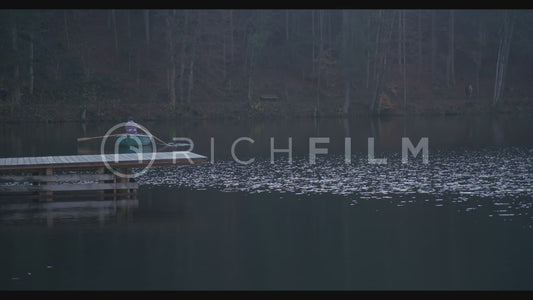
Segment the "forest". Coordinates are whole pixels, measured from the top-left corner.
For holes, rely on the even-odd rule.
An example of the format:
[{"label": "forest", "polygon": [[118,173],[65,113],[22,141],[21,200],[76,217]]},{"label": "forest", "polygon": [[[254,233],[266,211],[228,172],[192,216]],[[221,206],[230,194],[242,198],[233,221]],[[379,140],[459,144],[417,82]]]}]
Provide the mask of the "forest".
[{"label": "forest", "polygon": [[0,120],[5,121],[45,121],[124,120],[128,115],[147,120],[180,118],[317,117],[368,115],[445,115],[499,113],[532,114],[533,110],[533,14],[532,10],[401,9],[113,9],[1,9],[0,15]]}]

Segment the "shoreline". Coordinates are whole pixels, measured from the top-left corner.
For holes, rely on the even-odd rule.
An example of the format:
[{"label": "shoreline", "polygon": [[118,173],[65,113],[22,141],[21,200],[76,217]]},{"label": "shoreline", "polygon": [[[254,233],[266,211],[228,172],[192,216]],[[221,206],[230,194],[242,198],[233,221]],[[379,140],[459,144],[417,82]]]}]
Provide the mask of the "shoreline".
[{"label": "shoreline", "polygon": [[438,109],[434,107],[418,107],[415,112],[406,113],[398,110],[384,111],[379,115],[373,114],[363,105],[352,105],[351,111],[347,114],[343,113],[332,106],[324,108],[319,115],[315,115],[314,107],[298,105],[293,103],[289,105],[282,103],[268,103],[259,110],[245,103],[198,103],[188,108],[182,108],[171,111],[166,107],[166,103],[149,104],[145,103],[136,103],[127,108],[114,105],[106,109],[101,109],[99,104],[94,104],[87,107],[85,119],[82,118],[80,106],[76,104],[55,103],[51,104],[23,104],[20,108],[10,110],[5,108],[0,111],[0,123],[73,123],[119,121],[126,119],[130,114],[138,121],[207,120],[268,120],[291,119],[303,119],[360,118],[431,117],[466,116],[533,116],[533,107],[518,108],[510,103],[496,110],[479,106],[479,103],[466,103],[461,106],[446,107]]}]

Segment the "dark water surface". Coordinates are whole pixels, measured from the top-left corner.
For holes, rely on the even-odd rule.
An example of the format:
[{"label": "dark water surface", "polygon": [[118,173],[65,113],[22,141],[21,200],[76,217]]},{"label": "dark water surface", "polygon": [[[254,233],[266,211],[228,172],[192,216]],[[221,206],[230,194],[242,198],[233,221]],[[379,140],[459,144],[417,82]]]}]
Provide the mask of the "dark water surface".
[{"label": "dark water surface", "polygon": [[[52,289],[67,290],[200,290],[221,289],[374,290],[407,289],[531,290],[533,285],[533,156],[532,119],[516,117],[481,118],[465,117],[419,118],[244,121],[153,122],[141,123],[158,137],[169,142],[174,137],[188,137],[194,141],[194,152],[207,156],[209,160],[204,165],[152,168],[137,179],[140,184],[137,200],[117,202],[68,202],[70,206],[15,203],[4,198],[0,204],[0,290]],[[103,135],[114,123],[80,125],[76,123],[50,124],[0,124],[0,157],[62,155],[88,153],[99,147],[99,140],[77,144],[77,137]],[[407,164],[401,163],[402,137],[408,137],[415,146],[423,136],[429,140],[429,163],[424,165],[421,155],[410,156]],[[329,137],[329,143],[317,144],[317,148],[328,148],[328,154],[318,154],[314,165],[309,162],[309,137]],[[388,158],[385,165],[368,164],[368,137],[375,138],[375,158]],[[288,153],[276,153],[271,164],[270,137],[275,141],[274,149],[287,149],[289,137],[292,141],[291,164]],[[236,162],[231,155],[232,144],[240,137],[250,138],[235,145],[235,156],[242,161],[253,159],[247,166]],[[351,137],[351,162],[345,162],[345,137]]]}]

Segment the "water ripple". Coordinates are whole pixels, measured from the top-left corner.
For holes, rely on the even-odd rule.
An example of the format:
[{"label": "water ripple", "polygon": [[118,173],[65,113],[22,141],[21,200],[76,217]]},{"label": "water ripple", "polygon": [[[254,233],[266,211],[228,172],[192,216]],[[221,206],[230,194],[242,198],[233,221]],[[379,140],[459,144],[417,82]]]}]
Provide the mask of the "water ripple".
[{"label": "water ripple", "polygon": [[503,221],[524,220],[528,229],[533,230],[533,150],[514,147],[495,148],[471,149],[439,149],[430,152],[428,165],[423,163],[421,158],[411,158],[407,164],[402,164],[399,153],[379,154],[379,158],[387,158],[388,163],[384,165],[369,164],[365,153],[358,153],[353,156],[351,164],[346,164],[343,155],[334,155],[322,156],[313,164],[309,164],[309,157],[296,157],[291,165],[285,160],[276,161],[273,165],[268,158],[254,160],[252,164],[242,165],[232,161],[221,161],[195,166],[168,167],[151,169],[137,180],[148,187],[159,185],[174,187],[184,187],[201,190],[211,189],[224,192],[267,193],[287,193],[296,197],[314,195],[336,195],[348,201],[350,206],[370,205],[375,207],[376,213],[392,208],[403,209],[412,206],[427,206],[436,209],[450,209],[466,215],[476,214]]},{"label": "water ripple", "polygon": [[[399,209],[415,205],[423,205],[441,209],[452,209],[465,214],[479,214],[505,221],[512,221],[520,218],[529,224],[533,222],[533,150],[513,147],[506,148],[460,149],[440,149],[430,152],[429,164],[423,164],[421,158],[411,158],[407,164],[402,164],[400,154],[395,153],[381,154],[377,157],[389,159],[386,165],[369,165],[365,153],[358,153],[353,156],[350,164],[346,164],[343,155],[323,155],[317,159],[316,164],[310,164],[308,157],[295,157],[292,164],[283,159],[272,164],[268,158],[258,159],[247,166],[231,161],[221,161],[195,166],[152,168],[137,180],[146,188],[161,185],[173,187],[183,187],[201,190],[211,189],[224,192],[267,193],[286,193],[297,196],[304,195],[337,195],[351,201],[349,206],[370,205],[378,205],[376,212],[392,207]],[[533,230],[532,224],[528,228]]]},{"label": "water ripple", "polygon": [[254,162],[248,165],[243,165],[233,161],[221,161],[194,166],[152,168],[137,180],[144,185],[162,185],[203,189],[214,189],[224,191],[238,191],[252,193],[274,192],[304,194],[319,194],[354,195],[380,197],[387,195],[425,194],[435,196],[453,194],[466,197],[494,197],[527,196],[533,195],[533,169],[530,150],[513,147],[501,148],[438,150],[430,152],[429,164],[423,164],[420,158],[411,158],[407,164],[402,164],[399,153],[380,154],[389,160],[385,165],[369,164],[365,153],[355,154],[349,164],[345,163],[343,155],[323,155],[318,157],[315,164],[310,164],[308,157],[295,157],[291,164],[281,159],[272,163],[267,159],[256,158]]}]

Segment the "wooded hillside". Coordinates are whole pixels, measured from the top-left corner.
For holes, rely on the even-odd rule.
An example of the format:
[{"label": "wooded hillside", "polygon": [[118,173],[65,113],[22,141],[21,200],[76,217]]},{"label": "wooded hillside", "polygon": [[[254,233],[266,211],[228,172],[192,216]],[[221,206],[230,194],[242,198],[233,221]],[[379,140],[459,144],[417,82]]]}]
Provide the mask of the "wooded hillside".
[{"label": "wooded hillside", "polygon": [[[4,120],[78,120],[83,116],[90,120],[123,119],[130,113],[142,119],[171,118],[181,116],[207,117],[321,116],[367,114],[452,114],[498,112],[532,112],[533,102],[533,10],[297,10],[147,10],[82,10],[0,10],[0,117]],[[464,92],[467,85],[473,85],[471,98]]]}]

